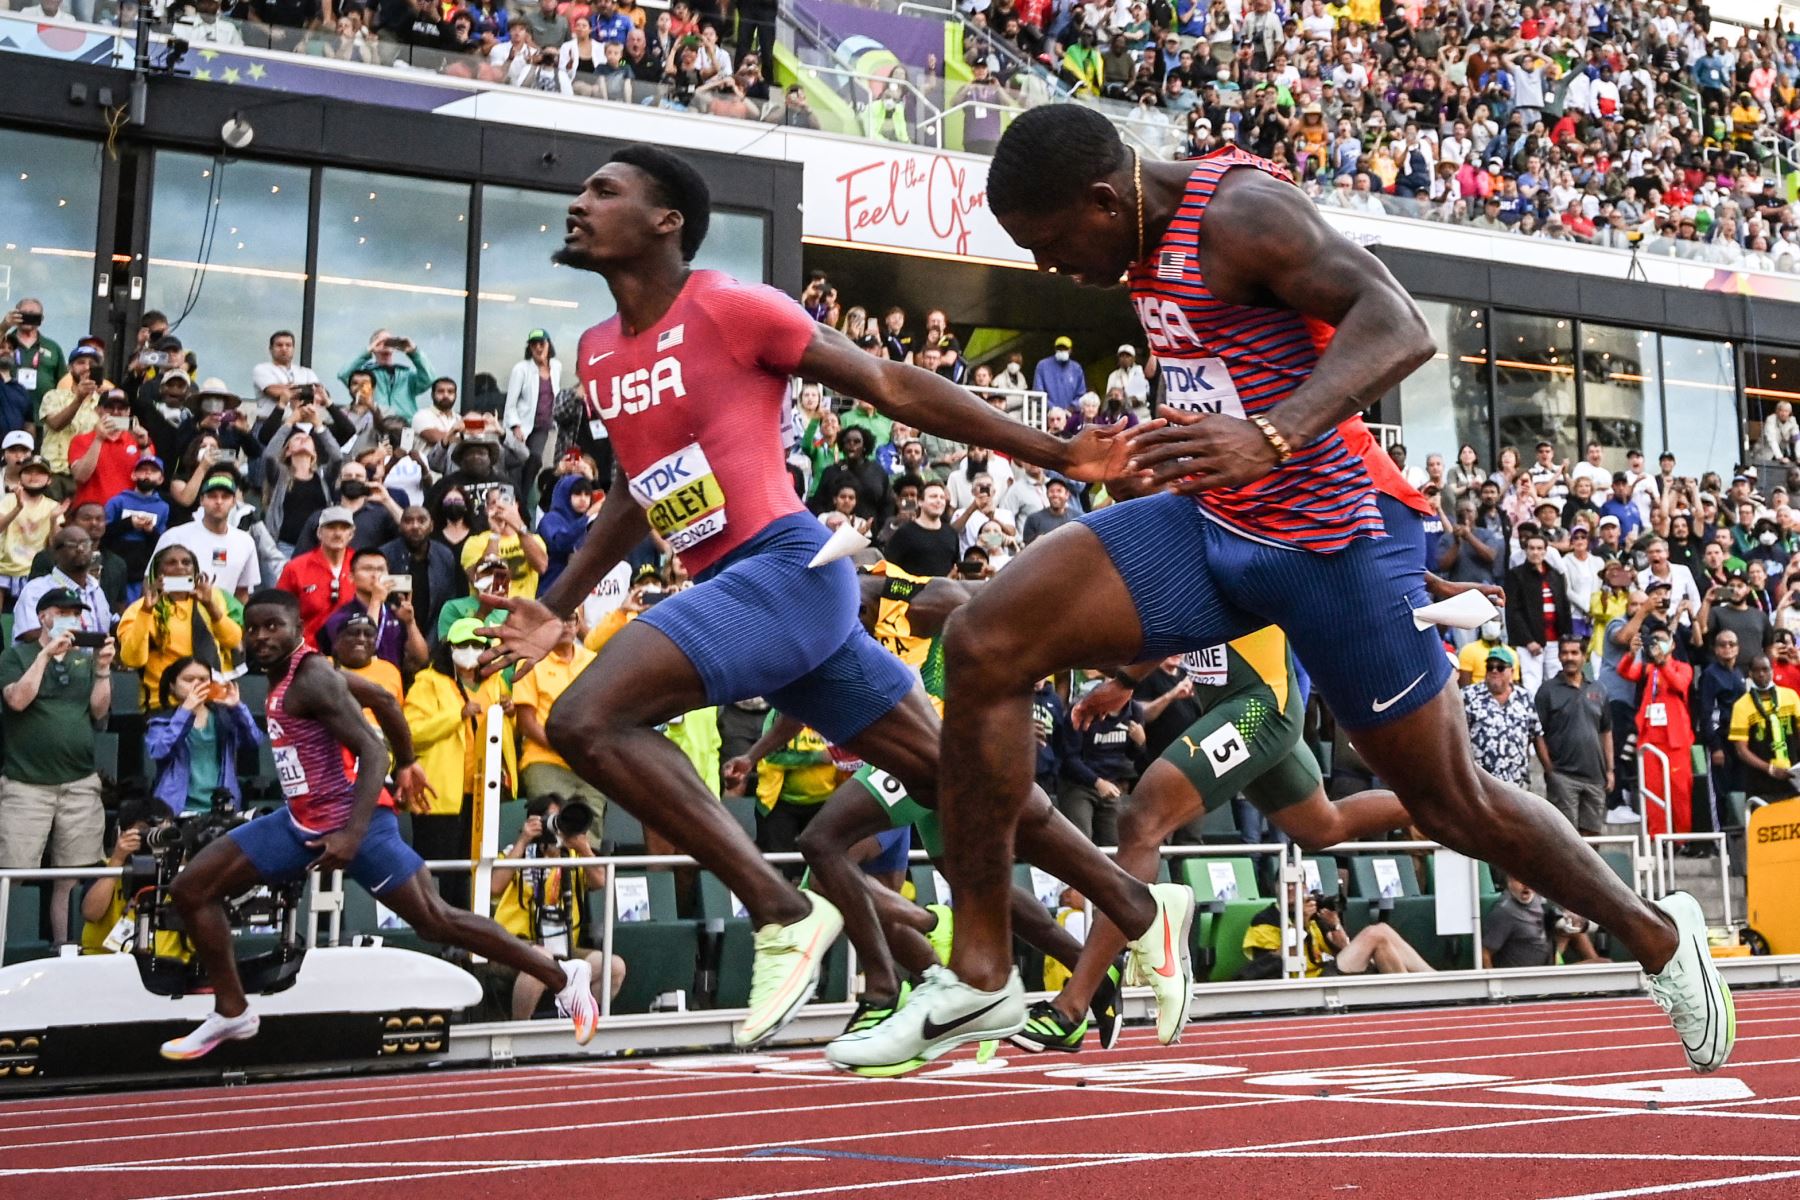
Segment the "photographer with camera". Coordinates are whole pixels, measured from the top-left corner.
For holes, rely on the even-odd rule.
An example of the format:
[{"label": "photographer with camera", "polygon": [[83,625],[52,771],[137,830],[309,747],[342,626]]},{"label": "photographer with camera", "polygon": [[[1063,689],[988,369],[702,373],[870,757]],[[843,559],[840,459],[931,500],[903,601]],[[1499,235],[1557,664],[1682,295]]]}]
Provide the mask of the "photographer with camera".
[{"label": "photographer with camera", "polygon": [[[1371,923],[1352,937],[1343,929],[1340,898],[1313,891],[1306,896],[1300,919],[1304,933],[1301,939],[1305,977],[1363,975],[1372,968],[1380,974],[1431,973],[1435,970],[1391,926],[1380,922]],[[1254,917],[1241,943],[1248,961],[1237,977],[1241,979],[1272,979],[1281,974],[1282,935],[1277,907],[1273,902]]]},{"label": "photographer with camera", "polygon": [[379,548],[356,549],[351,557],[351,583],[355,594],[323,622],[316,639],[320,649],[329,655],[333,640],[351,619],[367,619],[376,626],[375,655],[402,671],[413,672],[424,666],[429,654],[426,640],[415,618],[410,577],[390,575],[386,556]]},{"label": "photographer with camera", "polygon": [[[1647,635],[1638,632],[1630,641],[1630,653],[1619,661],[1618,672],[1623,680],[1639,686],[1635,722],[1639,747],[1654,746],[1666,756],[1668,764],[1666,809],[1644,798],[1649,834],[1691,831],[1692,772],[1691,751],[1696,737],[1688,701],[1694,673],[1691,665],[1674,657],[1674,638],[1667,626],[1658,626]],[[1661,788],[1665,779],[1659,767],[1646,770],[1645,787]],[[1666,586],[1652,581],[1651,595],[1667,595]]]},{"label": "photographer with camera", "polygon": [[349,388],[353,374],[366,372],[372,379],[374,404],[382,411],[399,416],[410,422],[418,410],[420,397],[427,393],[436,374],[431,368],[423,352],[411,339],[381,329],[372,334],[367,351],[339,372],[339,379]]},{"label": "photographer with camera", "polygon": [[[583,868],[494,865],[492,876],[495,921],[516,937],[542,948],[559,961],[582,957],[589,965],[593,995],[598,1002],[604,987],[616,998],[626,976],[626,962],[616,954],[611,957],[610,974],[603,954],[582,948],[583,921],[588,889],[605,887],[605,869],[596,865]],[[595,856],[591,838],[597,812],[580,800],[545,792],[526,801],[528,816],[514,844],[501,854],[502,861],[526,862]],[[528,974],[518,973],[513,983],[511,1018],[524,1021],[534,1016],[547,991],[543,983]]]},{"label": "photographer with camera", "polygon": [[241,606],[199,570],[196,556],[184,545],[170,545],[155,553],[146,577],[143,595],[127,607],[119,622],[120,665],[142,672],[142,704],[145,709],[153,708],[161,692],[164,673],[177,661],[191,657],[210,670],[229,670],[242,647]]},{"label": "photographer with camera", "polygon": [[1729,571],[1725,587],[1712,587],[1707,590],[1691,635],[1691,644],[1696,648],[1708,645],[1721,631],[1729,630],[1737,635],[1740,654],[1745,656],[1766,652],[1773,643],[1773,626],[1767,613],[1754,600],[1747,572],[1742,568]]},{"label": "photographer with camera", "polygon": [[241,810],[240,758],[248,753],[253,759],[264,738],[247,706],[242,703],[236,680],[221,682],[207,664],[189,655],[173,661],[162,673],[158,688],[159,713],[149,719],[145,737],[145,753],[154,770],[152,794],[156,801],[177,815],[219,808],[221,800],[228,810]]},{"label": "photographer with camera", "polygon": [[[82,929],[80,943],[83,955],[117,953],[132,948],[139,896],[132,894],[121,877],[107,876],[90,882],[81,902]],[[154,800],[134,795],[121,800],[117,815],[117,835],[106,865],[115,868],[125,868],[135,856],[145,852],[152,833],[170,822],[168,810]],[[192,947],[183,934],[173,930],[159,930],[155,937],[154,957],[185,962],[192,958]]]},{"label": "photographer with camera", "polygon": [[[104,815],[94,750],[96,730],[110,715],[115,642],[103,633],[81,631],[86,605],[78,593],[60,588],[44,593],[37,606],[40,629],[0,652],[0,695],[6,711],[3,776],[0,780],[0,868],[29,870],[41,866],[48,845],[51,867],[87,866],[101,859]],[[56,880],[49,897],[52,939],[59,944],[68,939],[68,900],[76,881]]]}]

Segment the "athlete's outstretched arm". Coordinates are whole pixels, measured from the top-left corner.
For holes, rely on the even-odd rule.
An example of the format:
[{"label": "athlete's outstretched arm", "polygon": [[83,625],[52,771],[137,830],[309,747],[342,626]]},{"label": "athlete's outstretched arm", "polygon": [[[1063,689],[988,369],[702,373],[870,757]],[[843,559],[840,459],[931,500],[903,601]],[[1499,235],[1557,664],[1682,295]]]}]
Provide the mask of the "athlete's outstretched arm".
[{"label": "athlete's outstretched arm", "polygon": [[504,624],[484,627],[483,634],[496,643],[482,654],[482,673],[488,676],[511,665],[524,672],[550,652],[561,638],[562,623],[610,570],[642,540],[649,528],[645,513],[632,496],[622,468],[615,468],[611,490],[584,538],[553,586],[539,598],[482,595],[482,605],[507,611]]},{"label": "athlete's outstretched arm", "polygon": [[922,430],[969,444],[986,447],[1082,481],[1097,481],[1118,473],[1124,459],[1123,442],[1107,429],[1085,428],[1073,439],[1063,439],[1007,417],[967,391],[929,370],[873,356],[855,346],[844,334],[818,323],[800,364],[800,375],[837,391],[870,402],[883,413]]},{"label": "athlete's outstretched arm", "polygon": [[[1226,174],[1206,209],[1206,228],[1230,233],[1206,240],[1202,254],[1208,290],[1226,303],[1291,309],[1335,326],[1337,331],[1308,379],[1265,415],[1290,448],[1297,451],[1372,403],[1432,357],[1436,350],[1422,314],[1380,261],[1327,224],[1301,190],[1257,171],[1241,170]],[[1160,485],[1182,480],[1182,490],[1238,486],[1258,480],[1277,464],[1277,451],[1253,423],[1205,416],[1167,428],[1133,432],[1133,466],[1154,468],[1153,482]]]}]

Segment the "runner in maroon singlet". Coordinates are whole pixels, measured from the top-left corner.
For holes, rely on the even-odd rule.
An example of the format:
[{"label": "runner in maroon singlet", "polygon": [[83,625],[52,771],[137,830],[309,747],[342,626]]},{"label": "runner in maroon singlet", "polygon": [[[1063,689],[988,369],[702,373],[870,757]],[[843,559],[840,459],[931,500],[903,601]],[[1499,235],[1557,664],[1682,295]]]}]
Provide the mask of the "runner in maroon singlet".
[{"label": "runner in maroon singlet", "polygon": [[[223,900],[260,883],[287,883],[313,869],[346,871],[427,940],[461,947],[531,975],[557,994],[558,1009],[574,1019],[579,1043],[591,1039],[599,1013],[586,960],[561,963],[487,919],[444,903],[420,857],[402,840],[384,785],[392,746],[395,793],[410,806],[421,806],[428,786],[412,751],[411,733],[398,704],[381,687],[338,669],[302,642],[298,599],[290,593],[268,589],[251,598],[244,611],[245,642],[250,661],[274,681],[267,704],[268,731],[286,806],[235,828],[206,847],[178,875],[170,892],[214,991],[215,1009],[196,1030],[163,1044],[163,1056],[177,1061],[199,1058],[226,1041],[253,1038],[261,1024],[243,990]],[[387,742],[364,719],[364,707],[375,713]],[[345,750],[355,754],[355,774],[345,771]]]}]

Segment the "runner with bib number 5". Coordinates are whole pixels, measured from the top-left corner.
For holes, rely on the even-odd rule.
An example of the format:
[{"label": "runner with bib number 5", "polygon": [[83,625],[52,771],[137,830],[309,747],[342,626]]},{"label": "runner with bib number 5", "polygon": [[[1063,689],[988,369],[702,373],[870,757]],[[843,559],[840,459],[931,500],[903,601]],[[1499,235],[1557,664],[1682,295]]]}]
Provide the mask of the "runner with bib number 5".
[{"label": "runner with bib number 5", "polygon": [[[537,662],[556,644],[565,616],[653,529],[674,548],[697,583],[649,610],[614,636],[548,713],[546,737],[573,770],[718,876],[744,903],[757,929],[748,1013],[735,1038],[745,1048],[772,1038],[811,996],[823,957],[842,927],[831,902],[798,890],[768,864],[658,725],[697,708],[760,696],[852,753],[900,778],[914,797],[936,796],[938,720],[915,676],[859,626],[856,576],[848,560],[808,566],[828,535],[796,497],[785,466],[780,431],[789,380],[797,375],[861,399],[913,426],[1092,481],[1118,472],[1123,460],[1115,430],[1091,430],[1065,441],[1012,420],[930,371],[872,357],[775,290],[689,267],[711,218],[708,187],[690,164],[656,147],[633,145],[592,174],[571,205],[559,263],[605,277],[619,314],[584,333],[578,351],[580,389],[590,418],[605,427],[618,466],[612,495],[637,501],[606,504],[561,576],[541,598],[483,600],[509,612],[485,660],[488,671]],[[1127,878],[1129,902],[1113,915],[1129,933],[1142,934],[1164,918],[1148,889]],[[1009,1026],[984,1036],[1003,1036],[1024,1021],[1022,1005]]]}]

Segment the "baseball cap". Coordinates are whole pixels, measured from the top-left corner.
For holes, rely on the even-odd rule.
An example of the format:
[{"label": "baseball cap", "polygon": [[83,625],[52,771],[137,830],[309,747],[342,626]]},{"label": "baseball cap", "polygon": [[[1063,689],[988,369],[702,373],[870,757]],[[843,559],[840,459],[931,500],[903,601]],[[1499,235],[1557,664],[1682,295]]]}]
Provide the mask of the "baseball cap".
[{"label": "baseball cap", "polygon": [[1119,354],[1130,355],[1136,357],[1135,346],[1129,343],[1120,344],[1116,353]]},{"label": "baseball cap", "polygon": [[187,371],[180,369],[173,369],[162,373],[159,377],[159,384],[166,384],[178,380],[182,382],[191,384],[192,380]]},{"label": "baseball cap", "polygon": [[[1727,574],[1728,581],[1747,581],[1748,578],[1747,573],[1744,569],[1735,569],[1729,571]],[[1670,586],[1667,582],[1661,585],[1665,587]]]},{"label": "baseball cap", "polygon": [[481,636],[479,631],[484,628],[484,624],[479,618],[465,617],[455,620],[445,634],[445,640],[452,645],[477,643],[486,644],[487,639]]},{"label": "baseball cap", "polygon": [[527,343],[538,341],[550,341],[549,336],[543,328],[530,330],[527,335]]},{"label": "baseball cap", "polygon": [[90,358],[99,360],[103,358],[101,350],[95,346],[84,344],[78,344],[69,354],[70,361],[79,358]]},{"label": "baseball cap", "polygon": [[238,489],[238,482],[231,474],[222,473],[208,476],[202,488],[202,494],[222,490],[237,493]]},{"label": "baseball cap", "polygon": [[1072,339],[1065,335],[1056,338],[1053,344],[1056,349],[1072,349]]},{"label": "baseball cap", "polygon": [[85,611],[90,607],[83,599],[79,592],[69,588],[59,588],[46,591],[38,600],[37,611],[41,613],[47,609],[54,608],[71,609]]},{"label": "baseball cap", "polygon": [[0,449],[23,448],[27,450],[35,449],[34,439],[30,433],[23,430],[16,430],[6,434],[4,438],[0,443]]},{"label": "baseball cap", "polygon": [[1672,588],[1672,582],[1652,576],[1645,585],[1644,589],[1646,593],[1652,592],[1658,590],[1667,590]]},{"label": "baseball cap", "polygon": [[26,471],[39,471],[47,474],[51,472],[51,467],[47,460],[40,456],[35,455],[24,460],[18,467],[21,474]]},{"label": "baseball cap", "polygon": [[1497,660],[1509,668],[1517,669],[1518,663],[1517,656],[1510,647],[1503,645],[1496,645],[1489,648],[1486,657],[1486,662],[1490,665]]},{"label": "baseball cap", "polygon": [[1597,525],[1602,528],[1610,524],[1616,527],[1620,525],[1620,521],[1617,516],[1610,514],[1606,514],[1601,517]]},{"label": "baseball cap", "polygon": [[318,528],[333,524],[355,525],[353,514],[348,509],[342,506],[330,506],[320,512],[318,522]]},{"label": "baseball cap", "polygon": [[143,455],[133,465],[133,471],[147,466],[152,467],[161,473],[165,470],[164,464],[160,457],[153,455]]}]

